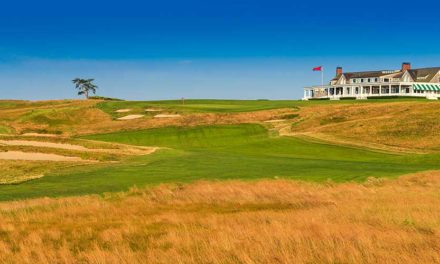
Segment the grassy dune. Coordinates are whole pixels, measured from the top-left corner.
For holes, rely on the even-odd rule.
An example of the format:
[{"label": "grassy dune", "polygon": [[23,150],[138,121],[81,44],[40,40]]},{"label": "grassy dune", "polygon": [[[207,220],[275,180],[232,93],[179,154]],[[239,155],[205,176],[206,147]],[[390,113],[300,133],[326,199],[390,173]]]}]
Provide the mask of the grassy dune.
[{"label": "grassy dune", "polygon": [[42,177],[51,173],[68,170],[74,167],[83,166],[99,163],[110,164],[116,162],[121,162],[134,156],[145,155],[154,150],[152,148],[136,147],[126,145],[77,139],[54,137],[50,137],[6,135],[0,136],[0,153],[6,154],[10,151],[29,155],[38,154],[52,154],[63,157],[72,158],[79,158],[79,161],[62,162],[29,160],[4,160],[0,159],[0,166],[2,170],[0,173],[0,184],[16,184]]},{"label": "grassy dune", "polygon": [[233,181],[218,183],[199,182],[195,184],[162,186],[151,189],[132,189],[129,193],[110,194],[102,198],[94,196],[63,199],[46,199],[0,204],[0,262],[5,263],[236,263],[440,263],[440,221],[439,202],[440,174],[436,172],[401,177],[397,180],[372,180],[362,184],[353,183],[337,184],[314,184],[279,180],[248,183]]},{"label": "grassy dune", "polygon": [[302,133],[307,132],[312,134],[322,134],[336,142],[343,140],[358,143],[362,143],[366,147],[372,144],[380,144],[386,146],[397,147],[415,150],[430,151],[440,151],[440,138],[438,134],[440,127],[439,109],[440,103],[436,101],[414,101],[410,102],[400,101],[377,104],[373,103],[338,105],[325,105],[305,107],[301,109],[300,114],[301,118],[291,125],[289,132],[294,133]]},{"label": "grassy dune", "polygon": [[11,130],[18,134],[33,132],[46,134],[69,134],[74,133],[83,126],[87,126],[112,119],[94,107],[97,102],[91,101],[67,100],[59,100],[57,101],[41,101],[37,102],[19,101],[0,101],[0,125],[6,126]]}]

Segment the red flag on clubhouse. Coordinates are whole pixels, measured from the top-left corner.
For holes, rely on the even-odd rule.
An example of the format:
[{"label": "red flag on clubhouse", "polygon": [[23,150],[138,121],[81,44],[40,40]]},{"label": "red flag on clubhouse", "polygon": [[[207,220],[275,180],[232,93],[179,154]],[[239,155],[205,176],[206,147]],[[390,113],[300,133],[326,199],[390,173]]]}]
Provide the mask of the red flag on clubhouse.
[{"label": "red flag on clubhouse", "polygon": [[313,68],[313,71],[322,71],[322,66],[317,67]]}]

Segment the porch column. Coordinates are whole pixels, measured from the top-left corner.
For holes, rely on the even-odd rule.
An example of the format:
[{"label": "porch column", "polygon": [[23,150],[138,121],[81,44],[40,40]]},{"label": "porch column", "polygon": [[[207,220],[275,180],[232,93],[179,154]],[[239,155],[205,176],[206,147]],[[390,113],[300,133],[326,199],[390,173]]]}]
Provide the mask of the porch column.
[{"label": "porch column", "polygon": [[379,88],[379,96],[383,95],[382,94],[382,85],[380,85]]}]

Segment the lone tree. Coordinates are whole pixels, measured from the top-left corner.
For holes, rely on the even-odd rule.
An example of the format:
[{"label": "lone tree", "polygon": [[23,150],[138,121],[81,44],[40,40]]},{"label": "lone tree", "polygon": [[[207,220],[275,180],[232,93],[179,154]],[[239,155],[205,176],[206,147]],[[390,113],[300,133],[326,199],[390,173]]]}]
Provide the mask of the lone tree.
[{"label": "lone tree", "polygon": [[93,83],[94,79],[83,79],[77,78],[71,81],[75,84],[76,89],[78,89],[78,95],[83,95],[83,93],[86,97],[86,99],[89,99],[89,93],[92,92],[94,93],[92,94],[96,94],[96,89],[99,87]]}]

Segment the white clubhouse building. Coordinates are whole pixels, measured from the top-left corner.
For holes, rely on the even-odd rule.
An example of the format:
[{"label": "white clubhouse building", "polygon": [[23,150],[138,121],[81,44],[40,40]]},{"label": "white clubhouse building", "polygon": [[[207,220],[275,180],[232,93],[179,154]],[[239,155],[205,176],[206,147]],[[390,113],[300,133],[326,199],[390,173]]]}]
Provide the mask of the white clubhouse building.
[{"label": "white clubhouse building", "polygon": [[411,69],[411,63],[403,63],[400,70],[369,71],[363,72],[354,72],[344,73],[341,67],[337,67],[335,79],[334,77],[328,85],[322,85],[309,87],[305,87],[303,100],[316,99],[323,99],[338,100],[342,98],[365,99],[377,97],[400,97],[404,96],[417,97],[424,97],[430,99],[438,99],[440,96],[440,67]]}]

